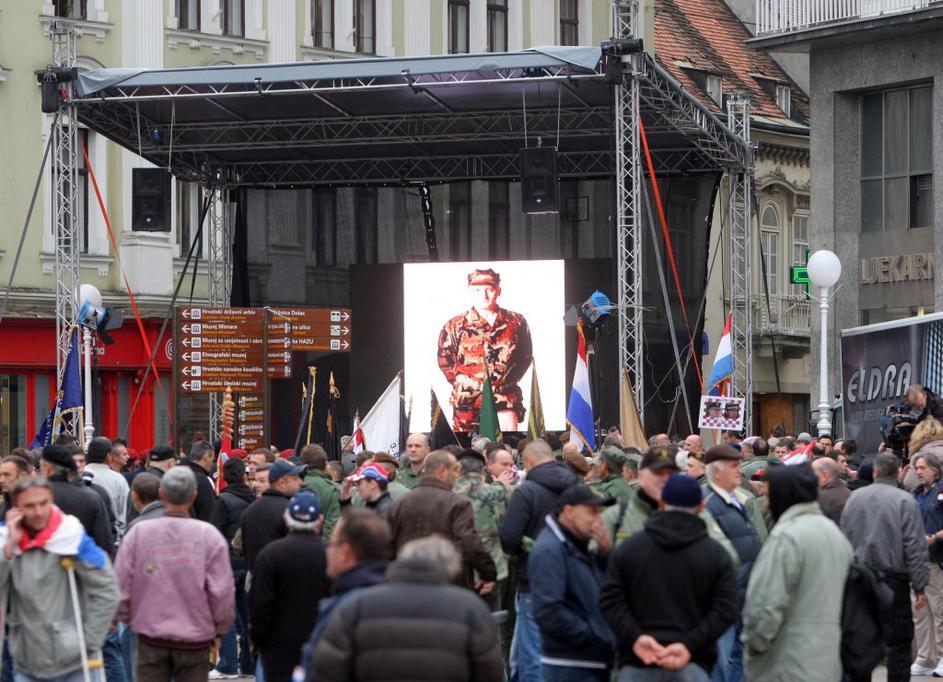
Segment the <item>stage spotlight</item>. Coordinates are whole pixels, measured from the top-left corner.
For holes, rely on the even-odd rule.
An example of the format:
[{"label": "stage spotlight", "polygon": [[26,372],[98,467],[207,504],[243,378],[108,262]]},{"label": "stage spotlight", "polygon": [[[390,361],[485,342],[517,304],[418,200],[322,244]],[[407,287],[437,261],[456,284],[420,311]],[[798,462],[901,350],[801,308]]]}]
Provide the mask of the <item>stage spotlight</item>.
[{"label": "stage spotlight", "polygon": [[592,328],[598,328],[605,324],[611,313],[616,307],[610,300],[607,295],[597,290],[592,293],[587,300],[580,305],[579,310],[580,316],[586,326]]}]

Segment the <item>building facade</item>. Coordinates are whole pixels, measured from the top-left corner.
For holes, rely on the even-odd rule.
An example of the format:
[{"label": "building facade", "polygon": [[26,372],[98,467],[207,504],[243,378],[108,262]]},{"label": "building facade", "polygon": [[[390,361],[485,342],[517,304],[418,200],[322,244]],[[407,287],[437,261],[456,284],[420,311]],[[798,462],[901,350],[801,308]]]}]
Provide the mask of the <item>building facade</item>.
[{"label": "building facade", "polygon": [[[943,255],[943,198],[933,185],[943,170],[943,144],[938,133],[943,117],[943,92],[940,87],[943,63],[938,47],[943,30],[943,2],[876,0],[850,5],[838,2],[822,2],[816,13],[808,13],[810,2],[789,4],[775,0],[757,2],[757,38],[751,43],[760,49],[792,51],[809,55],[812,111],[812,249],[833,249],[842,262],[842,275],[831,306],[828,353],[830,400],[840,394],[840,331],[851,327],[929,313],[943,308],[943,281],[935,276],[935,266]],[[821,349],[813,344],[813,363],[817,368]],[[813,405],[819,402],[817,385],[813,387]],[[817,320],[812,338],[819,338]]]}]

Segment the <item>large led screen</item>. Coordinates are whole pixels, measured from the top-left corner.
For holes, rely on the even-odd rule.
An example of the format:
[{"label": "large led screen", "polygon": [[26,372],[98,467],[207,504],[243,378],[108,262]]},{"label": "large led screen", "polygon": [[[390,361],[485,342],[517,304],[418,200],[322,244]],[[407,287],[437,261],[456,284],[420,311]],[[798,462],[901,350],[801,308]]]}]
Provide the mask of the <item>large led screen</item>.
[{"label": "large led screen", "polygon": [[564,262],[560,260],[414,264],[403,265],[404,301],[404,361],[406,400],[411,409],[410,430],[428,431],[431,424],[431,389],[435,394],[444,414],[457,432],[477,431],[485,373],[490,379],[502,431],[526,431],[533,376],[536,370],[546,429],[559,430],[565,427],[565,392]]}]

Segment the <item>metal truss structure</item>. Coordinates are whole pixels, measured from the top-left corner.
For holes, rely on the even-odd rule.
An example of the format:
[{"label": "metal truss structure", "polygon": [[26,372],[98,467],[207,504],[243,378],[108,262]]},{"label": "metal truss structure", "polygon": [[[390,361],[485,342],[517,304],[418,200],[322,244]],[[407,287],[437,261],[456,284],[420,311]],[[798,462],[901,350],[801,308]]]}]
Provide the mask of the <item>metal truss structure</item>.
[{"label": "metal truss structure", "polygon": [[[229,191],[221,183],[223,174],[218,170],[216,177],[216,182],[208,188],[209,196],[208,225],[208,256],[207,260],[208,276],[208,304],[213,307],[222,307],[229,306],[231,302],[232,266],[232,235],[230,217]],[[217,393],[209,393],[209,429],[212,443],[220,437],[219,430],[222,396]]]},{"label": "metal truss structure", "polygon": [[[619,323],[618,327],[619,363],[622,371],[628,373],[640,418],[644,424],[644,335],[643,312],[642,204],[640,192],[645,191],[642,181],[639,123],[641,119],[639,66],[642,59],[640,53],[629,57],[623,63],[623,82],[615,87],[615,103],[614,107],[616,168],[615,180],[616,192],[616,238]],[[638,35],[638,0],[612,0],[614,37],[629,38]]]},{"label": "metal truss structure", "polygon": [[[210,225],[210,302],[226,306],[231,278],[231,241],[224,197],[234,187],[283,188],[364,185],[400,186],[467,180],[517,180],[520,176],[520,149],[538,137],[558,148],[558,176],[562,179],[615,179],[620,363],[629,372],[639,409],[644,405],[641,192],[645,191],[639,141],[639,122],[644,119],[657,176],[725,171],[732,180],[737,210],[730,210],[732,233],[739,235],[735,295],[744,302],[750,275],[749,226],[749,182],[752,172],[748,105],[740,104],[726,125],[644,52],[622,57],[622,84],[607,83],[602,60],[591,67],[584,48],[556,48],[550,53],[534,50],[517,53],[236,66],[188,70],[119,71],[93,74],[81,83],[74,101],[81,123],[183,179],[200,182],[214,193]],[[631,38],[639,34],[639,0],[610,0],[614,37]],[[749,317],[740,303],[738,394],[749,396]]]},{"label": "metal truss structure", "polygon": [[749,424],[752,413],[752,280],[752,204],[753,158],[750,140],[750,101],[741,93],[734,93],[728,101],[728,126],[739,138],[747,142],[746,153],[742,167],[728,169],[727,175],[730,263],[729,309],[731,313],[731,349],[734,360],[734,367],[730,395],[744,398],[743,419],[745,424]]},{"label": "metal truss structure", "polygon": [[[78,169],[80,154],[75,109],[72,104],[73,82],[58,83],[60,98],[60,107],[49,133],[52,137],[52,157],[51,166],[53,213],[55,299],[57,392],[61,387],[64,369],[71,345],[73,325],[76,319],[77,293],[80,282],[78,215]],[[52,43],[52,69],[71,68],[75,62],[75,30],[69,22],[53,22],[49,29]],[[72,433],[78,434],[77,420],[72,420]]]}]

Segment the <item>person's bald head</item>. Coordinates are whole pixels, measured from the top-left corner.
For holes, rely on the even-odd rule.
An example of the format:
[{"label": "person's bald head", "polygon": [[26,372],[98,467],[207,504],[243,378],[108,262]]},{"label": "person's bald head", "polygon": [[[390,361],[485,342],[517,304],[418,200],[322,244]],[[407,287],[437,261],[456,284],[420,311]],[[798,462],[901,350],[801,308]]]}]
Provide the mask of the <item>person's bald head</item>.
[{"label": "person's bald head", "polygon": [[422,466],[424,461],[430,452],[430,444],[428,436],[424,433],[413,433],[408,436],[406,443],[406,455],[409,461],[414,467],[418,468]]},{"label": "person's bald head", "polygon": [[522,456],[525,469],[529,470],[541,464],[545,463],[554,459],[554,455],[549,445],[544,440],[537,440],[527,445],[524,450]]},{"label": "person's bald head", "polygon": [[824,487],[829,484],[840,480],[842,470],[838,462],[826,456],[813,459],[811,465],[819,479],[820,487]]},{"label": "person's bald head", "polygon": [[426,478],[433,478],[445,482],[450,488],[461,473],[459,465],[455,456],[451,453],[444,450],[437,450],[430,453],[425,459],[423,470],[423,476]]}]

